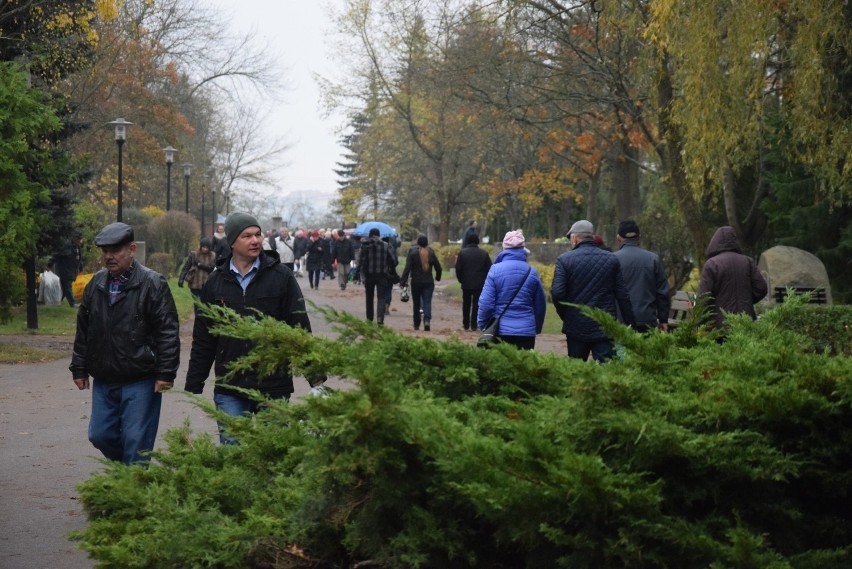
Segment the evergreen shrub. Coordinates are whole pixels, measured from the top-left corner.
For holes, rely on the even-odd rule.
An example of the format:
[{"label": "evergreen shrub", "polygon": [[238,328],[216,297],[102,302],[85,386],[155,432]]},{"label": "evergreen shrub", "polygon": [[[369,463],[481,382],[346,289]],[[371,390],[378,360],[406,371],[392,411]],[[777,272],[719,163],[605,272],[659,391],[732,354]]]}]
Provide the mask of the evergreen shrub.
[{"label": "evergreen shrub", "polygon": [[779,326],[795,331],[800,331],[808,340],[808,344],[813,351],[826,351],[834,355],[842,354],[848,356],[852,356],[852,305],[826,305],[802,304],[795,310],[782,311],[777,317]]},{"label": "evergreen shrub", "polygon": [[852,565],[852,365],[849,358],[814,352],[800,333],[781,324],[797,306],[785,304],[760,320],[732,316],[724,345],[701,329],[684,323],[675,333],[640,336],[595,312],[623,348],[619,358],[603,365],[501,345],[484,351],[455,340],[440,341],[399,335],[346,314],[324,311],[341,333],[337,341],[314,337],[269,319],[242,319],[217,306],[204,308],[222,323],[216,331],[251,340],[257,348],[236,366],[273,372],[289,356],[295,374],[323,372],[351,380],[352,389],[294,404],[275,402],[253,419],[220,417],[203,397],[197,404],[227,423],[240,445],[218,446],[209,434],[193,435],[189,426],[167,433],[167,448],[156,452],[149,469],[112,464],[79,486],[89,526],[73,536],[103,567],[406,568],[753,568],[840,569]]}]

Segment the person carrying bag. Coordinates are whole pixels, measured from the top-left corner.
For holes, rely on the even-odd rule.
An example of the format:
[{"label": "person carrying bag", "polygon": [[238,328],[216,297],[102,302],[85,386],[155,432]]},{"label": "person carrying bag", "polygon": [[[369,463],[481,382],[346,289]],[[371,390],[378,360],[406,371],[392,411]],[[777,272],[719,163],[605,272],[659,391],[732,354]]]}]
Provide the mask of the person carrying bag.
[{"label": "person carrying bag", "polygon": [[547,307],[546,295],[537,270],[528,263],[524,237],[522,231],[509,231],[502,242],[503,249],[496,257],[488,273],[480,296],[477,323],[483,333],[477,342],[478,346],[487,347],[497,342],[510,344],[521,349],[534,350],[536,335],[542,331]]},{"label": "person carrying bag", "polygon": [[517,296],[520,291],[523,287],[532,269],[530,266],[524,278],[509,301],[498,316],[493,316],[488,320],[477,341],[477,347],[486,348],[498,343],[499,324],[500,320]]}]

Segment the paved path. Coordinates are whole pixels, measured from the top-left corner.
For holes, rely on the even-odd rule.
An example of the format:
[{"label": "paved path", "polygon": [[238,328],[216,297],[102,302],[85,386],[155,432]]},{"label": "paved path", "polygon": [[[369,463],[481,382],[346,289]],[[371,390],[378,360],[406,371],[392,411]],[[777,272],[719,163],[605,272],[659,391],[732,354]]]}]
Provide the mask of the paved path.
[{"label": "paved path", "polygon": [[[91,392],[76,390],[68,371],[69,357],[54,362],[24,365],[0,365],[0,517],[0,569],[92,569],[95,563],[65,537],[70,531],[83,529],[86,524],[75,487],[102,467],[97,453],[86,438]],[[461,330],[460,302],[440,297],[440,287],[447,283],[439,283],[439,290],[433,301],[432,332],[414,332],[412,328],[411,303],[400,303],[396,291],[391,312],[385,319],[386,326],[405,334],[438,337],[456,336],[473,343],[477,334]],[[170,428],[180,426],[188,418],[194,432],[216,434],[215,423],[187,401],[184,393],[177,389],[165,395],[157,447],[162,444],[162,434]],[[329,306],[364,316],[364,290],[357,285],[341,292],[335,281],[322,281],[318,290],[305,290],[306,297],[320,306]],[[564,352],[564,339],[557,335],[542,335],[537,340],[537,350]],[[190,344],[189,327],[184,325],[182,363],[176,387],[183,387]],[[312,313],[311,320],[315,333],[329,337],[334,333],[318,314]],[[297,377],[295,397],[301,397],[308,391],[307,383]],[[212,388],[208,387],[204,394],[212,399]]]}]

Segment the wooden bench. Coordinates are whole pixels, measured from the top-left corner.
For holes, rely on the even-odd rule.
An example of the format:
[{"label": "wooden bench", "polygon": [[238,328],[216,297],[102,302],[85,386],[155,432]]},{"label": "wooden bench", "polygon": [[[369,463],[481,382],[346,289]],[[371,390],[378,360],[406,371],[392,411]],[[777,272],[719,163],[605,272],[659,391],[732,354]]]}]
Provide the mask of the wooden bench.
[{"label": "wooden bench", "polygon": [[670,313],[668,323],[670,329],[674,328],[683,320],[689,316],[695,305],[695,299],[694,295],[686,291],[677,291],[671,301]]},{"label": "wooden bench", "polygon": [[[811,295],[809,303],[814,304],[827,304],[826,292],[825,289],[820,288],[800,287],[789,287],[790,289],[794,290],[796,294],[801,294],[810,293]],[[775,287],[773,296],[775,301],[780,304],[784,302],[788,294],[788,287]]]}]

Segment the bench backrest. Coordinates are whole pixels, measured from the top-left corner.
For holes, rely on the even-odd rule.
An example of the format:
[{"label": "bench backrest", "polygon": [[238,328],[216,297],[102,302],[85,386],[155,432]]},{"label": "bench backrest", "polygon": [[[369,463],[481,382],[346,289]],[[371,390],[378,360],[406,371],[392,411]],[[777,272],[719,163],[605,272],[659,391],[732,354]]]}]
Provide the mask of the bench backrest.
[{"label": "bench backrest", "polygon": [[[825,289],[820,288],[800,287],[789,287],[799,294],[811,293],[811,297],[809,301],[812,304],[826,304],[827,301]],[[783,303],[787,296],[788,290],[787,292],[788,287],[774,287],[774,292],[773,297],[777,303]]]},{"label": "bench backrest", "polygon": [[670,320],[683,320],[694,307],[694,297],[685,291],[677,291],[671,301],[670,316]]}]

